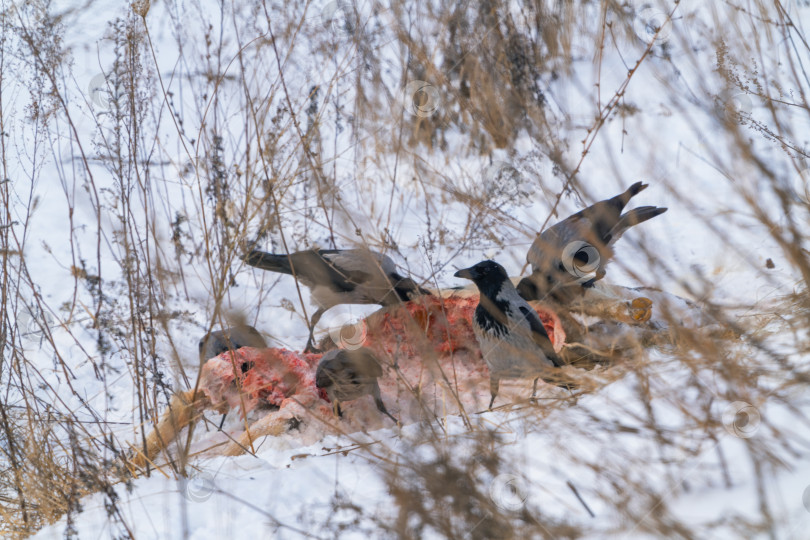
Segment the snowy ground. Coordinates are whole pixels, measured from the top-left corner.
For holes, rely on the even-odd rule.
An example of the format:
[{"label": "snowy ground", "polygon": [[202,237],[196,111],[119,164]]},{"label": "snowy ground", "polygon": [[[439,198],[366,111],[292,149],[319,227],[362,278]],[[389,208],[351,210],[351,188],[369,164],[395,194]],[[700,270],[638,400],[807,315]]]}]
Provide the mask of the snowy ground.
[{"label": "snowy ground", "polygon": [[[594,538],[649,538],[642,524],[619,523],[595,494],[610,489],[605,480],[583,465],[589,459],[601,459],[619,474],[636,475],[655,486],[674,515],[692,524],[729,521],[724,528],[701,538],[735,538],[734,519],[759,512],[759,489],[764,489],[780,539],[805,539],[810,525],[810,464],[807,437],[799,437],[795,454],[783,453],[784,469],[765,474],[765,486],[757,486],[747,445],[756,443],[756,430],[808,430],[787,407],[757,403],[760,423],[742,438],[731,429],[716,441],[696,441],[693,454],[659,456],[650,435],[575,429],[595,425],[591,413],[598,410],[603,422],[634,426],[638,418],[628,397],[636,395],[638,381],[631,375],[581,399],[577,406],[555,408],[538,424],[527,425],[520,413],[491,412],[474,416],[482,426],[499,426],[507,442],[502,449],[514,469],[505,476],[479,478],[497,505],[511,512],[529,508],[553,519],[583,527]],[[722,221],[723,212],[736,204],[733,186],[711,163],[716,158],[740,172],[739,180],[756,192],[759,179],[745,177],[744,165],[723,153],[724,141],[699,139],[695,134],[718,132],[715,121],[689,100],[702,89],[701,74],[685,70],[676,74],[672,63],[653,58],[633,79],[625,96],[642,110],[625,121],[606,124],[579,172],[590,202],[614,195],[639,178],[651,185],[634,203],[668,206],[670,210],[629,234],[620,243],[608,280],[627,286],[650,285],[685,296],[689,285],[700,287],[700,275],[711,276],[713,299],[725,304],[754,301],[763,306],[793,288],[798,278],[766,232]],[[294,433],[258,441],[256,456],[200,458],[191,464],[197,476],[180,480],[157,473],[134,481],[132,491],[118,485],[119,504],[135,538],[271,538],[330,537],[338,522],[351,520],[350,514],[335,516],[329,527],[325,526],[335,500],[349,500],[370,515],[392,516],[391,498],[380,475],[380,461],[396,455],[420,438],[417,424],[344,437],[323,432],[323,439],[305,447]],[[64,285],[70,266],[52,261],[70,261],[73,255],[65,226],[65,199],[61,185],[40,181],[32,190],[41,199],[26,240],[26,262],[49,305],[58,306],[71,298]],[[275,279],[249,268],[238,269],[227,307],[250,314],[248,322],[267,333],[272,345],[301,349],[307,330],[300,315],[279,308],[280,298],[297,299],[292,279]],[[525,205],[510,209],[516,222],[504,231],[504,245],[463,252],[434,277],[442,287],[461,285],[452,272],[486,257],[496,257],[512,275],[518,275],[533,236],[547,217],[553,202],[537,192]],[[74,89],[82,96],[111,54],[100,41],[110,14],[95,9],[76,18],[65,39],[76,57]],[[196,369],[196,347],[211,308],[204,269],[188,269],[188,296],[171,298],[172,308],[191,311],[191,319],[173,323],[175,344],[188,370]],[[95,378],[92,364],[75,364],[73,386],[84,386],[87,401],[112,422],[134,422],[135,394],[126,373],[103,383]],[[418,277],[430,275],[430,263],[419,245],[426,219],[419,204],[410,204],[394,215],[394,234],[409,258],[396,261]],[[113,538],[124,533],[108,518],[104,494],[86,497],[76,525],[79,538]],[[480,175],[487,161],[454,155],[453,148],[465,146],[461,134],[446,152],[424,156],[425,161],[448,176]],[[156,4],[148,15],[162,73],[171,73],[177,60],[167,20],[160,21],[165,6]],[[165,190],[157,199],[159,213],[196,209],[186,180],[172,168]],[[76,235],[90,253],[95,241],[94,211],[85,192],[72,194],[77,211]],[[659,386],[652,392],[664,402],[653,405],[675,434],[688,422],[666,401],[667,387]],[[362,194],[350,184],[345,199],[365,228],[378,226]],[[650,262],[638,254],[638,243],[653,247],[678,278],[652,273]],[[532,159],[533,142],[525,134],[512,152],[492,157],[513,164]],[[42,375],[57,389],[66,384],[47,350],[40,353]],[[627,73],[621,59],[611,57],[602,88],[617,88]],[[320,328],[369,313],[377,308],[362,306],[327,314]],[[447,432],[463,460],[465,426],[453,416],[445,418]],[[588,98],[566,90],[562,80],[556,88],[576,111],[588,106]],[[647,470],[621,470],[628,455],[640,460],[655,454]],[[36,538],[62,538],[66,525],[64,520],[40,530]],[[349,159],[335,161],[338,178],[354,176],[356,164]],[[793,405],[799,413],[810,414],[806,390],[797,389]],[[302,50],[295,69],[317,78],[317,70]],[[581,207],[578,202],[564,197],[558,210],[560,219]],[[574,71],[583,88],[593,87],[587,63]],[[591,518],[565,482],[572,481],[597,517]],[[452,230],[456,217],[449,207],[435,217]],[[195,447],[217,439],[210,431],[197,429]],[[662,369],[658,380],[680,381],[687,374]],[[665,94],[690,114],[674,114],[660,97]],[[630,43],[624,62],[634,61],[644,48]],[[810,8],[790,5],[801,21],[810,21]],[[55,329],[56,338],[69,352],[78,346]],[[718,465],[718,444],[729,466],[727,480]],[[681,10],[687,14],[698,12],[700,4],[683,0]],[[272,299],[258,306],[255,299],[272,284]],[[389,194],[382,188],[370,196],[385,207]],[[727,234],[726,240],[710,230],[694,211]],[[765,105],[752,101],[750,114],[765,116]],[[680,196],[687,195],[696,210],[666,188],[673,181]],[[694,42],[692,54],[711,54],[710,48]],[[115,429],[122,438],[132,438],[131,426]],[[92,130],[92,125],[77,114],[78,129]],[[305,88],[312,83],[303,76],[289,83]],[[569,159],[576,164],[580,147],[573,144]],[[231,416],[225,429],[238,430],[238,421]],[[93,334],[87,331],[84,346],[93,349]],[[103,255],[111,261],[116,247],[110,244]],[[69,155],[76,150],[63,142],[59,151]],[[727,404],[716,403],[716,416],[722,416]],[[765,260],[771,258],[776,268],[765,273]],[[649,163],[650,145],[655,147],[656,163]],[[79,405],[66,392],[67,408]],[[373,441],[371,453],[356,447]],[[437,255],[445,256],[452,250],[439,246]],[[335,134],[338,147],[350,145]],[[317,242],[326,238],[322,230],[316,230]],[[406,185],[396,196],[409,196]]]},{"label": "snowy ground", "polygon": [[[330,531],[319,528],[328,518],[333,500],[348,499],[371,514],[393,517],[389,499],[374,459],[356,449],[359,442],[376,442],[375,454],[388,458],[419,431],[415,425],[399,430],[386,429],[351,438],[328,436],[312,446],[300,447],[294,437],[288,436],[263,441],[256,456],[204,459],[195,463],[196,476],[178,481],[157,475],[136,481],[133,493],[121,487],[117,490],[136,538],[193,538],[252,537],[297,538],[305,535],[301,531],[320,537],[331,537]],[[514,512],[528,506],[545,518],[552,517],[592,529],[596,538],[653,538],[627,525],[620,534],[609,534],[605,525],[615,518],[588,494],[599,481],[588,470],[571,463],[570,454],[605,453],[604,459],[609,461],[612,447],[619,441],[601,434],[571,440],[563,433],[548,433],[538,427],[529,427],[498,413],[487,413],[479,421],[498,423],[515,430],[507,435],[509,445],[503,447],[514,470],[494,477],[481,477],[497,506]],[[688,473],[669,478],[664,470],[626,471],[622,474],[660,475],[667,505],[672,505],[676,515],[693,524],[723,520],[732,521],[757,512],[756,487],[751,483],[752,473],[742,441],[729,433],[719,441],[731,466],[732,488],[725,487],[717,469],[717,460],[711,444],[698,456],[680,456]],[[803,539],[810,520],[806,506],[809,469],[806,460],[794,463],[794,470],[769,476],[767,487],[779,525],[777,538]],[[79,538],[108,538],[121,533],[110,526],[102,495],[87,497],[78,526]],[[652,451],[651,442],[623,437],[620,444],[633,444],[633,454]],[[591,519],[565,483],[572,480],[596,517]],[[40,531],[36,538],[61,538],[63,526],[58,524]],[[614,392],[609,391],[592,398],[610,408]],[[458,421],[450,418],[450,435],[461,436],[465,430]],[[567,423],[576,422],[576,408],[561,411]],[[732,532],[709,534],[704,538],[736,538]],[[515,493],[506,489],[508,485],[516,486]],[[775,411],[767,410],[771,422]]]}]

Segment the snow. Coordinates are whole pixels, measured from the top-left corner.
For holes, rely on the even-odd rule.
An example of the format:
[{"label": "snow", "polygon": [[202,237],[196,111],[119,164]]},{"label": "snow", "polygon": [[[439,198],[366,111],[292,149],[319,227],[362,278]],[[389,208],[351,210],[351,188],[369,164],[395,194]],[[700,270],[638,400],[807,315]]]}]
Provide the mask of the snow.
[{"label": "snow", "polygon": [[[712,299],[728,306],[743,302],[769,307],[801,279],[771,238],[746,215],[723,220],[741,202],[733,187],[742,183],[756,196],[765,179],[751,177],[743,159],[729,153],[718,123],[701,104],[718,83],[712,75],[680,69],[678,58],[712,54],[699,29],[709,20],[702,2],[681,0],[668,44],[674,48],[673,62],[657,55],[645,63],[630,83],[625,97],[642,111],[621,121],[615,115],[603,128],[577,175],[587,203],[613,195],[638,179],[651,184],[633,203],[667,206],[670,210],[622,237],[607,279],[619,285],[660,287],[667,292],[700,300],[708,277]],[[650,362],[662,362],[651,390],[656,418],[695,452],[662,457],[643,424],[639,381],[630,373],[572,405],[550,407],[541,425],[525,425],[522,411],[475,414],[478,423],[507,433],[500,449],[526,492],[525,501],[503,493],[504,478],[481,476],[479,480],[503,504],[542,510],[544,516],[577,524],[589,538],[653,538],[640,526],[628,526],[600,501],[612,488],[610,481],[586,467],[589,460],[600,460],[614,475],[627,475],[657,489],[670,513],[693,524],[725,520],[729,527],[705,531],[703,538],[731,538],[734,520],[759,513],[759,501],[749,446],[757,440],[723,432],[718,441],[690,441],[698,433],[679,409],[670,389],[686,385],[689,375],[658,352],[650,352]],[[331,537],[337,521],[352,521],[349,513],[335,515],[327,528],[335,500],[347,500],[371,515],[393,517],[392,498],[381,476],[382,462],[404,449],[427,448],[416,424],[345,435],[322,433],[316,443],[290,433],[257,441],[255,456],[223,457],[206,454],[190,463],[196,475],[188,480],[158,473],[115,488],[129,529],[135,538]],[[328,110],[322,128],[329,178],[338,178],[345,215],[334,216],[339,247],[363,240],[353,232],[359,227],[369,241],[379,244],[385,228],[400,250],[389,252],[401,267],[417,277],[428,277],[437,263],[436,282],[443,287],[459,286],[452,273],[485,257],[496,257],[513,276],[520,273],[529,244],[549,215],[562,180],[526,132],[510,150],[493,151],[492,161],[511,164],[527,179],[542,177],[549,194],[534,186],[530,201],[494,218],[504,235],[455,254],[451,246],[431,243],[426,224],[441,224],[452,246],[467,232],[467,211],[449,197],[425,211],[425,194],[476,187],[491,164],[485,157],[469,157],[465,134],[452,134],[445,149],[398,161],[391,155],[373,156],[346,131],[334,131],[334,110]],[[86,351],[95,358],[95,335],[88,323],[94,300],[72,276],[70,267],[85,259],[89,273],[101,272],[108,283],[122,278],[115,261],[123,257],[113,199],[101,192],[109,206],[101,212],[102,269],[97,268],[94,194],[57,183],[56,169],[75,167],[76,146],[63,131],[54,141],[60,153],[44,166],[36,184],[17,183],[14,218],[22,223],[29,200],[40,198],[25,238],[25,260],[35,285],[50,307],[71,303],[72,311],[51,311],[53,335],[76,377],[69,382],[106,421],[138,424],[129,353],[117,342],[106,362],[119,372],[99,379]],[[106,24],[116,10],[88,9],[74,14],[64,41],[75,57],[74,76],[66,80],[75,125],[88,153],[93,153],[94,112],[103,124],[109,103],[91,90],[114,58]],[[272,346],[300,349],[308,334],[293,280],[238,265],[224,303],[267,335]],[[193,383],[198,371],[196,344],[211,324],[213,276],[207,267],[188,265],[183,282],[164,298],[166,311],[185,313],[168,324],[174,345],[158,338],[158,353],[166,360],[172,388],[186,388],[177,363]],[[155,166],[153,199],[136,201],[142,234],[154,222],[163,241],[169,239],[176,211],[185,214],[192,225],[210,227],[210,208],[201,203],[199,179],[183,170],[184,164],[211,158],[165,134],[173,163]],[[175,77],[179,56],[172,33],[184,34],[189,58],[203,53],[198,33],[208,21],[169,15],[177,7],[155,2],[147,18],[162,81],[176,92],[173,107],[186,113],[188,134],[203,122],[194,116],[204,102]],[[807,437],[796,434],[796,453],[783,452],[785,468],[766,472],[766,490],[779,538],[804,539],[810,522],[810,462],[807,458]],[[304,44],[284,64],[290,94],[306,94],[315,83],[350,110],[352,76],[349,69],[333,89],[329,84],[330,72],[353,55],[352,43],[338,35],[331,64],[321,66]],[[548,82],[563,110],[575,110],[566,161],[572,169],[578,162],[594,96],[591,44],[576,44],[585,60],[559,82]],[[291,249],[330,243],[327,224],[302,218],[314,197],[290,188],[299,198],[283,208],[282,219]],[[756,404],[761,420],[755,431],[787,430],[807,433],[807,422],[796,419],[810,411],[806,396],[797,392],[791,404]],[[123,533],[107,514],[104,493],[85,497],[76,525],[79,538],[111,538]],[[247,107],[236,86],[224,81],[221,127],[233,138],[224,140],[225,151],[238,156],[246,143],[240,113]],[[62,398],[65,410],[83,407],[53,360],[53,350],[28,342],[43,380]],[[622,54],[605,59],[600,100],[603,106],[643,50],[637,40],[623,39]],[[338,323],[376,311],[376,306],[354,306],[328,311],[319,327],[321,338]],[[390,88],[399,89],[399,50],[379,46],[389,68],[380,75]],[[454,448],[463,453],[466,428],[459,417],[439,415]],[[248,83],[254,89],[278,77],[274,59],[266,48],[245,50],[248,55],[267,54],[265,70]],[[583,207],[582,199],[563,195],[551,223]],[[199,428],[193,437],[195,450],[223,440],[221,436]],[[65,518],[38,531],[36,538],[63,538]],[[222,64],[232,61],[240,45],[227,29]],[[100,162],[90,165],[100,189],[113,182]],[[651,459],[647,470],[625,470],[628,456]],[[590,518],[565,482],[572,481],[597,517]],[[788,9],[802,22],[810,22],[810,8],[790,3]],[[768,111],[763,100],[750,103],[752,117],[767,120]],[[380,141],[397,141],[397,125],[382,125]],[[307,13],[307,29],[323,24],[319,6]],[[764,200],[775,221],[786,222],[775,200]],[[722,448],[732,485],[726,486],[716,448]],[[637,248],[654,245],[658,261],[648,261]],[[121,440],[134,440],[133,426],[114,429]],[[273,230],[264,248],[280,250],[280,235]],[[274,163],[281,174],[294,172],[299,163]],[[237,433],[241,421],[232,414],[224,431]],[[377,96],[395,112],[399,96]],[[774,154],[773,169],[788,170],[789,164]],[[68,228],[66,197],[77,209]],[[640,429],[639,434],[614,430],[616,423]],[[717,401],[712,412],[719,419],[728,403]],[[233,198],[241,203],[245,185],[237,185]],[[671,271],[667,276],[654,263],[662,260]],[[606,430],[594,432],[594,413]],[[765,259],[773,259],[776,269],[765,271]],[[170,245],[151,248],[168,256]],[[739,173],[731,180],[718,167]],[[115,288],[106,293],[123,297],[125,290]],[[157,132],[170,129],[164,117]],[[69,326],[79,344],[60,325]]]}]

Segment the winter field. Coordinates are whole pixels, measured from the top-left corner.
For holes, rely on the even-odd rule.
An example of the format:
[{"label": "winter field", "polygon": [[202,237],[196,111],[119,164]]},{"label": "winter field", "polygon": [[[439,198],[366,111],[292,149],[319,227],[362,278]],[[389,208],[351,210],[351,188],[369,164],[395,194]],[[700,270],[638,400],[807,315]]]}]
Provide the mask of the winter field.
[{"label": "winter field", "polygon": [[[296,2],[60,2],[0,0],[0,233],[2,256],[0,348],[0,538],[358,538],[805,539],[810,537],[810,57],[810,4],[804,0],[442,2],[437,0]],[[343,420],[297,416],[301,423],[227,453],[268,410],[223,414],[210,408],[152,460],[133,462],[176,395],[197,388],[203,368],[197,343],[209,331],[238,324],[254,325],[272,347],[302,351],[315,307],[294,278],[246,266],[242,258],[248,245],[273,253],[364,246],[386,254],[421,286],[434,290],[470,285],[452,274],[486,258],[499,261],[511,276],[527,275],[526,254],[537,233],[590,204],[615,195],[639,180],[650,185],[629,204],[667,206],[667,212],[633,228],[618,243],[604,283],[642,289],[625,293],[653,299],[652,318],[643,324],[614,323],[612,337],[631,342],[612,363],[574,372],[581,385],[577,395],[543,383],[530,403],[531,379],[509,382],[491,412],[485,372],[472,368],[469,381],[431,381],[417,391],[383,383],[383,397],[400,426],[379,415],[369,396],[345,405]],[[324,313],[315,338],[343,346],[341,329],[383,308],[377,305],[341,305]]]}]

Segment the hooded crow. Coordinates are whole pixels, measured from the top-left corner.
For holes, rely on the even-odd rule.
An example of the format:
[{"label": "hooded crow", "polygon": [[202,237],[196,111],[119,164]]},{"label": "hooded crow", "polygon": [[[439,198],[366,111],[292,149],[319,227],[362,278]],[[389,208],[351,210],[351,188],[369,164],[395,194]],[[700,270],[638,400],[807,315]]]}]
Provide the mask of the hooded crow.
[{"label": "hooded crow", "polygon": [[532,267],[532,274],[520,281],[517,288],[522,297],[528,300],[543,300],[548,298],[560,304],[566,304],[570,302],[605,275],[605,269],[613,253],[612,246],[627,229],[665,212],[667,208],[651,206],[639,207],[622,214],[624,208],[632,197],[645,189],[649,185],[638,182],[628,188],[625,192],[614,197],[597,203],[578,212],[538,234],[527,255],[527,261]]},{"label": "hooded crow", "polygon": [[[204,361],[219,355],[229,350],[236,350],[242,347],[267,348],[266,342],[262,335],[253,327],[248,325],[241,325],[209,333],[204,336],[199,342],[199,350],[200,360]],[[250,367],[243,367],[242,371],[245,372]]]},{"label": "hooded crow", "polygon": [[342,416],[340,402],[354,400],[366,395],[372,395],[378,410],[389,417],[394,423],[398,422],[386,409],[381,399],[380,390],[377,380],[383,373],[380,363],[371,349],[363,347],[355,350],[341,349],[333,349],[324,354],[317,367],[316,374],[316,386],[326,392],[328,398],[332,402],[337,415]]},{"label": "hooded crow", "polygon": [[[199,355],[201,363],[209,359],[217,356],[229,350],[236,350],[243,347],[268,348],[263,336],[253,327],[246,324],[208,333],[199,342]],[[238,367],[243,374],[253,367],[253,362],[244,362]],[[222,416],[219,428],[221,430],[227,415],[227,413]]]},{"label": "hooded crow", "polygon": [[485,260],[471,267],[457,271],[455,277],[471,279],[480,291],[479,303],[473,315],[472,326],[484,359],[490,371],[491,400],[489,404],[490,410],[498,391],[500,378],[514,378],[535,377],[532,396],[534,397],[538,378],[553,379],[549,373],[551,368],[561,367],[563,362],[556,352],[536,311],[520,296],[501,265],[491,260]]},{"label": "hooded crow", "polygon": [[313,335],[315,326],[325,311],[339,304],[377,304],[387,306],[410,300],[412,296],[431,295],[429,291],[420,287],[410,278],[397,273],[395,264],[389,257],[367,249],[352,249],[348,250],[310,250],[286,254],[273,254],[252,249],[244,259],[249,265],[266,270],[292,275],[310,289],[313,303],[319,307],[310,320],[309,337],[304,351],[313,352]]}]

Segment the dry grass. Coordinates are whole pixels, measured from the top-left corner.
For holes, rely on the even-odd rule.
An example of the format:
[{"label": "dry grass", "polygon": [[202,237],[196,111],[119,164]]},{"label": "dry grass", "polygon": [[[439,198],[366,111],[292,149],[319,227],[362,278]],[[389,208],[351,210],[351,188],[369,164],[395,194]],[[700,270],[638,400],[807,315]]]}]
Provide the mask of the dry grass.
[{"label": "dry grass", "polygon": [[[434,421],[412,445],[431,451],[373,455],[392,494],[397,520],[383,521],[340,499],[334,505],[355,514],[351,529],[412,539],[431,531],[448,538],[569,538],[638,531],[669,538],[702,538],[707,532],[677,518],[667,505],[673,493],[685,492],[686,457],[714,453],[718,458],[706,475],[733,483],[719,440],[730,426],[716,413],[729,403],[746,402],[762,415],[756,438],[744,439],[759,480],[783,466],[783,455],[807,455],[808,441],[765,415],[778,406],[790,411],[797,431],[808,426],[799,396],[807,387],[809,265],[807,185],[808,41],[781,2],[718,3],[696,18],[688,1],[669,5],[648,25],[639,6],[615,2],[528,2],[510,13],[504,0],[469,3],[392,1],[386,8],[345,2],[335,17],[306,2],[197,7],[141,4],[110,22],[91,72],[103,74],[90,82],[72,62],[77,25],[103,6],[94,2],[57,12],[49,2],[0,2],[0,254],[2,258],[0,352],[0,535],[22,538],[62,516],[78,520],[81,496],[105,492],[110,516],[123,537],[133,536],[112,486],[130,477],[120,464],[133,446],[150,453],[149,435],[175,394],[196,389],[199,366],[183,340],[237,322],[257,323],[260,313],[286,310],[306,320],[312,310],[303,291],[279,300],[275,278],[242,272],[241,253],[253,241],[275,251],[362,244],[399,256],[412,274],[433,286],[458,257],[486,253],[519,265],[534,233],[558,218],[567,201],[594,201],[586,189],[607,181],[618,189],[633,180],[615,157],[626,151],[646,162],[669,206],[682,208],[706,226],[706,239],[735,257],[707,271],[686,268],[667,246],[626,245],[642,253],[634,266],[613,264],[645,286],[678,287],[715,320],[711,328],[688,328],[672,319],[670,342],[663,352],[628,355],[598,383],[626,382],[634,392],[609,415],[584,399],[576,405],[578,422],[565,422],[566,400],[516,411],[504,427],[468,423],[461,435]],[[613,450],[595,456],[566,454],[565,458],[602,479],[584,494],[628,525],[624,531],[585,530],[526,505],[504,510],[487,491],[495,476],[514,473],[498,433],[519,423],[560,430]],[[659,158],[656,127],[639,119],[646,112],[657,122],[675,115],[700,147],[684,147],[676,170]],[[715,294],[724,272],[741,269],[767,285],[770,296],[735,305]],[[775,516],[761,483],[758,515],[724,516],[714,526],[775,537]],[[633,472],[644,461],[621,445],[627,434],[655,444],[651,478]],[[584,82],[587,108],[554,85],[584,72],[596,73],[597,87]],[[659,81],[660,103],[635,103],[631,91],[642,76]],[[186,475],[192,432],[160,473]],[[489,165],[498,150],[519,174],[469,172],[470,163]],[[596,152],[609,156],[603,179],[583,178]],[[715,191],[700,180],[709,168],[733,200],[714,200]],[[548,201],[542,217],[526,210],[525,198]],[[644,43],[637,35],[639,27],[658,39]],[[260,289],[259,298],[243,298],[247,287]],[[417,233],[402,225],[405,220],[424,225]],[[323,523],[326,536],[343,531]],[[701,73],[695,82],[677,73]]]}]

